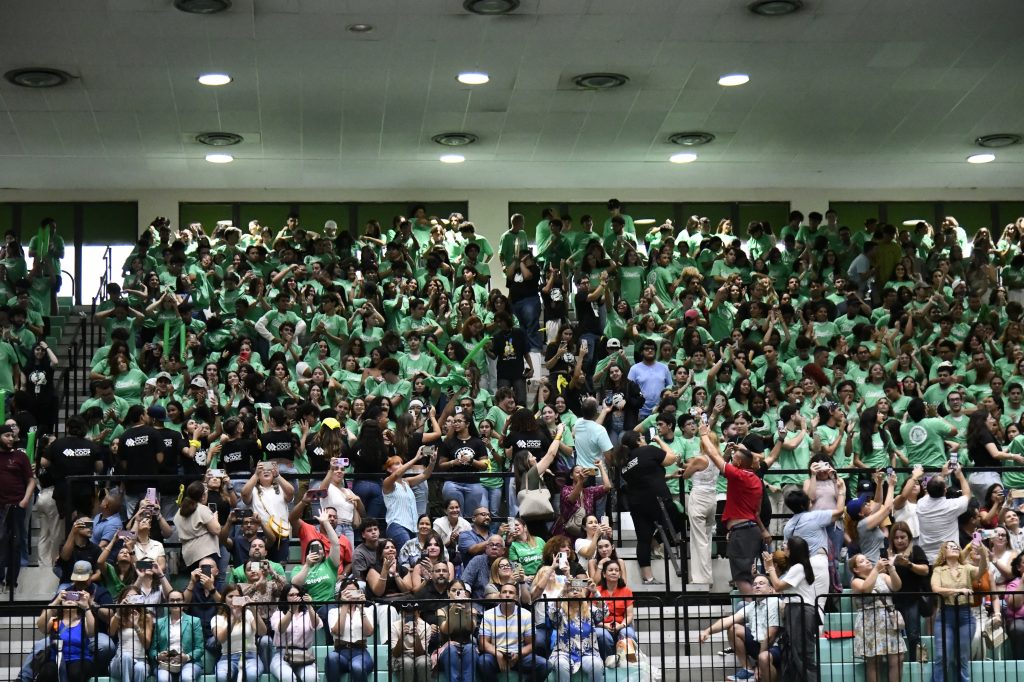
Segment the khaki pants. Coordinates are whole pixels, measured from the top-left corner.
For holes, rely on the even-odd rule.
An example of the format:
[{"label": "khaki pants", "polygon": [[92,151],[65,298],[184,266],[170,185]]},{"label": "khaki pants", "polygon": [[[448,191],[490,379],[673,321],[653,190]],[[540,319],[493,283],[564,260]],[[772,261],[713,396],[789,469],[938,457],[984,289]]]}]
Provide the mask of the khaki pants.
[{"label": "khaki pants", "polygon": [[431,678],[430,665],[430,661],[429,657],[425,655],[419,656],[414,656],[410,653],[405,653],[401,657],[391,657],[391,668],[392,672],[398,673],[401,682],[430,682]]},{"label": "khaki pants", "polygon": [[711,544],[715,523],[716,501],[716,488],[694,487],[688,495],[686,509],[690,527],[690,574],[689,578],[691,583],[712,584]]},{"label": "khaki pants", "polygon": [[40,566],[53,566],[56,557],[64,541],[64,524],[59,515],[54,495],[55,486],[41,490],[34,509],[40,524],[40,534],[38,544],[38,553]]}]

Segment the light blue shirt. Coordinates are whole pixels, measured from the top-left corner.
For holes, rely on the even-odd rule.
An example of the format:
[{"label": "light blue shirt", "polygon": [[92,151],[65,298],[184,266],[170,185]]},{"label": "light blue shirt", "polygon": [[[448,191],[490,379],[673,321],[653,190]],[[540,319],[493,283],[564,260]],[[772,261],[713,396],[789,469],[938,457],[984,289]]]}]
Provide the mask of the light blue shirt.
[{"label": "light blue shirt", "polygon": [[641,418],[649,416],[657,406],[660,399],[661,392],[672,385],[671,374],[666,364],[658,362],[648,365],[641,362],[632,366],[628,373],[628,378],[638,384],[645,399],[644,405],[639,412]]},{"label": "light blue shirt", "polygon": [[114,514],[107,518],[103,518],[102,514],[97,514],[93,519],[93,533],[91,541],[98,545],[103,541],[112,542],[117,531],[122,529],[123,525],[120,515]]},{"label": "light blue shirt", "polygon": [[573,428],[573,435],[577,465],[584,468],[595,468],[596,461],[607,451],[612,449],[612,445],[606,429],[600,424],[594,421],[583,419],[579,419]]},{"label": "light blue shirt", "polygon": [[418,515],[415,496],[411,487],[403,481],[396,481],[392,492],[383,494],[386,510],[386,521],[388,525],[395,523],[411,531],[416,531]]},{"label": "light blue shirt", "polygon": [[822,550],[828,551],[828,541],[826,530],[835,524],[832,511],[824,510],[806,512],[794,515],[785,525],[783,535],[786,540],[794,536],[799,537],[806,541],[811,556]]}]

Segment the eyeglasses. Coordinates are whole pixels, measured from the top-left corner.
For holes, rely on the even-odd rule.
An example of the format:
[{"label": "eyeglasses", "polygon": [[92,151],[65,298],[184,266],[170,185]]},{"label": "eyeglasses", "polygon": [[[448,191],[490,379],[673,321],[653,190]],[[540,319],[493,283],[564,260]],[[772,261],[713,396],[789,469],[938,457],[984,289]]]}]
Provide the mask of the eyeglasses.
[{"label": "eyeglasses", "polygon": [[501,562],[497,565],[499,569],[504,568],[511,568],[511,564],[507,562]]}]

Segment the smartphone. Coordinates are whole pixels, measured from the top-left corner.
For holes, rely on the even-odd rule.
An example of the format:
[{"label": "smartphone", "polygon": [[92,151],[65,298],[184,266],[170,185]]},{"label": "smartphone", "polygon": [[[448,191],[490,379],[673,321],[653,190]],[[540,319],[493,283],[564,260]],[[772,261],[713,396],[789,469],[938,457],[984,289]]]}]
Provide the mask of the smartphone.
[{"label": "smartphone", "polygon": [[887,467],[886,472],[885,471],[887,477],[892,476],[895,472],[894,473],[894,468],[890,466],[891,467]]},{"label": "smartphone", "polygon": [[431,445],[427,446],[423,446],[423,455],[429,458],[432,457],[436,454],[437,450],[436,446]]},{"label": "smartphone", "polygon": [[116,536],[117,539],[125,540],[126,539],[131,540],[135,540],[137,536],[135,532],[130,530],[126,530],[122,529],[117,531]]},{"label": "smartphone", "polygon": [[153,561],[149,559],[143,559],[136,562],[136,571],[143,571],[151,569],[155,566]]},{"label": "smartphone", "polygon": [[253,510],[249,508],[243,508],[241,509],[236,509],[238,517],[242,519],[247,518],[251,518],[253,515]]},{"label": "smartphone", "polygon": [[210,469],[207,474],[212,478],[224,478],[226,475],[226,471],[223,469]]},{"label": "smartphone", "polygon": [[156,503],[158,498],[157,497],[157,489],[153,487],[148,488],[144,499],[151,502]]},{"label": "smartphone", "polygon": [[248,564],[248,570],[253,571],[262,570],[263,567],[260,561],[249,561]]},{"label": "smartphone", "polygon": [[600,522],[603,526],[608,526],[610,523],[609,516],[605,515],[601,517]]},{"label": "smartphone", "polygon": [[246,597],[237,595],[231,597],[230,601],[230,605],[234,607],[245,607],[248,601]]},{"label": "smartphone", "polygon": [[705,427],[709,425],[709,418],[707,413],[703,412],[701,415],[701,419],[702,423]]},{"label": "smartphone", "polygon": [[652,442],[657,435],[657,431],[656,427],[650,427],[648,431],[648,440]]},{"label": "smartphone", "polygon": [[64,596],[65,601],[77,602],[81,599],[81,592],[77,591],[67,591]]},{"label": "smartphone", "polygon": [[308,499],[323,499],[327,497],[328,493],[328,489],[315,489],[307,491],[307,495]]},{"label": "smartphone", "polygon": [[218,508],[217,504],[213,502],[209,502],[207,505],[211,512],[215,513],[216,515]]},{"label": "smartphone", "polygon": [[127,598],[126,603],[130,605],[137,605],[146,604],[144,595],[132,595]]},{"label": "smartphone", "polygon": [[572,579],[570,582],[570,587],[574,589],[585,589],[588,585],[590,581],[583,579]]},{"label": "smartphone", "polygon": [[779,433],[781,433],[785,431],[785,422],[782,420],[780,418],[777,422],[777,426]]},{"label": "smartphone", "polygon": [[212,565],[200,565],[200,570],[203,575],[207,577],[212,577],[212,573],[213,567]]},{"label": "smartphone", "polygon": [[93,520],[89,519],[86,520],[82,522],[82,527],[88,528],[92,528],[94,524]]}]

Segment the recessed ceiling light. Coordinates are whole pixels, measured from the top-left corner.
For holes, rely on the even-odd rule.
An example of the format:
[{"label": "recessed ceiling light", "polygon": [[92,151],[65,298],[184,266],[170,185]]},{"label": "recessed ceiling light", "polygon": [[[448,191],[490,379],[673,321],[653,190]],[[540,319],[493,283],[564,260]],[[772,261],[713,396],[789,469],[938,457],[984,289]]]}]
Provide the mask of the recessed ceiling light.
[{"label": "recessed ceiling light", "polygon": [[802,8],[803,4],[802,0],[756,0],[748,5],[749,10],[754,13],[761,16],[781,16],[793,13],[798,11]]},{"label": "recessed ceiling light", "polygon": [[208,86],[222,86],[230,83],[233,81],[232,77],[226,74],[218,73],[209,73],[200,75],[197,80],[200,84]]},{"label": "recessed ceiling light", "polygon": [[978,154],[974,154],[966,158],[967,162],[973,164],[984,164],[989,163],[995,160],[995,155],[990,153],[982,153]]},{"label": "recessed ceiling light", "polygon": [[464,0],[463,5],[464,9],[472,13],[482,15],[499,15],[511,12],[518,8],[520,4],[520,0]]},{"label": "recessed ceiling light", "polygon": [[1011,146],[1021,143],[1022,139],[1022,135],[1007,133],[999,133],[981,136],[975,139],[975,144],[982,147],[989,148],[999,148]]},{"label": "recessed ceiling light", "polygon": [[583,89],[602,90],[617,88],[625,84],[629,81],[629,77],[622,74],[601,72],[577,75],[571,80],[576,86]]},{"label": "recessed ceiling light", "polygon": [[735,73],[736,74],[727,74],[719,78],[718,83],[723,86],[729,87],[741,85],[749,82],[750,78],[748,75]]},{"label": "recessed ceiling light", "polygon": [[205,132],[198,134],[195,138],[197,142],[208,146],[221,147],[236,145],[243,141],[243,136],[229,132]]},{"label": "recessed ceiling light", "polygon": [[697,154],[693,153],[678,153],[670,156],[669,161],[676,164],[683,164],[690,163],[698,159]]},{"label": "recessed ceiling light", "polygon": [[674,134],[669,137],[669,142],[673,144],[690,147],[704,145],[714,141],[715,137],[713,134],[705,132],[683,132]]},{"label": "recessed ceiling light", "polygon": [[447,154],[441,156],[439,160],[443,163],[450,164],[457,164],[462,163],[466,160],[464,156],[460,154]]},{"label": "recessed ceiling light", "polygon": [[6,72],[3,77],[12,84],[22,87],[38,89],[56,87],[67,83],[73,78],[70,74],[62,70],[48,67],[31,67],[16,69]]},{"label": "recessed ceiling light", "polygon": [[208,162],[216,164],[223,164],[232,162],[234,159],[232,155],[223,153],[209,153],[205,158]]},{"label": "recessed ceiling light", "polygon": [[349,32],[356,33],[365,33],[372,32],[375,28],[373,25],[364,23],[355,23],[347,26],[346,28]]},{"label": "recessed ceiling light", "polygon": [[481,72],[463,72],[458,74],[457,79],[458,82],[468,85],[481,85],[489,82],[489,78],[488,74]]},{"label": "recessed ceiling light", "polygon": [[464,146],[475,143],[478,139],[476,135],[470,133],[460,132],[449,132],[432,136],[432,141],[443,146],[456,147]]},{"label": "recessed ceiling light", "polygon": [[175,8],[183,12],[195,14],[213,14],[225,11],[232,6],[231,0],[175,0],[174,3]]}]

